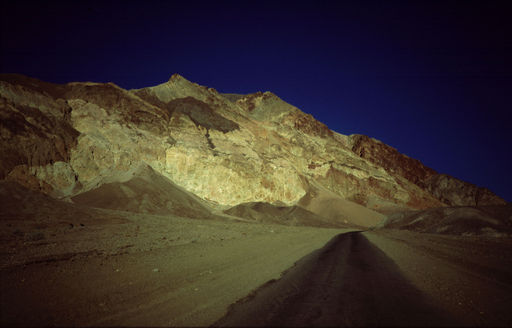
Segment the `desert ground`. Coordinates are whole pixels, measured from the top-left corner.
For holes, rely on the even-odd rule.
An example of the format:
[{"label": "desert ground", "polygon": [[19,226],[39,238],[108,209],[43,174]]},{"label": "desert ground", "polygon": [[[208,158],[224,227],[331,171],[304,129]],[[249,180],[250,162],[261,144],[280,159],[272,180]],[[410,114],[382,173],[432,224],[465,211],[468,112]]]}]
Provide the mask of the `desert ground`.
[{"label": "desert ground", "polygon": [[341,230],[277,225],[209,221],[184,218],[121,213],[126,221],[120,223],[118,218],[111,223],[89,224],[65,227],[68,231],[44,238],[36,233],[27,236],[24,242],[12,241],[2,246],[1,293],[1,325],[44,326],[53,325],[78,326],[207,326],[222,317],[230,305],[268,281],[279,278],[280,274],[304,256],[321,247]]},{"label": "desert ground", "polygon": [[496,326],[512,326],[512,242],[509,237],[445,235],[390,229],[336,228],[293,226],[263,222],[251,222],[218,213],[208,218],[191,218],[95,208],[57,201],[35,193],[17,192],[16,188],[0,188],[3,204],[1,213],[0,320],[2,326],[314,326],[439,326],[443,325]]}]

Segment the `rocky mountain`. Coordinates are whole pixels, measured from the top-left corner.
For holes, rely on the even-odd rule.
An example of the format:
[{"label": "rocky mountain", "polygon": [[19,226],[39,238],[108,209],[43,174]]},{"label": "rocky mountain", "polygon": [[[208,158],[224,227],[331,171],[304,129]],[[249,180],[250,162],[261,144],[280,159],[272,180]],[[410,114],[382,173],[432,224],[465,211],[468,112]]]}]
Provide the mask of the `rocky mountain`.
[{"label": "rocky mountain", "polygon": [[466,182],[460,180],[445,174],[439,174],[432,169],[425,166],[417,160],[400,153],[396,149],[385,144],[375,139],[362,135],[352,135],[352,150],[363,158],[367,159],[373,163],[382,167],[393,176],[402,177],[423,189],[445,204],[452,206],[481,206],[499,204],[506,204],[506,202],[488,189]]},{"label": "rocky mountain", "polygon": [[[121,191],[129,189],[143,190],[146,195],[161,196],[147,208],[151,212],[168,210],[181,201],[165,201],[165,195],[172,198],[175,188],[186,193],[188,202],[201,204],[198,214],[205,205],[223,210],[242,204],[251,203],[242,207],[254,212],[254,204],[263,203],[289,207],[298,206],[323,217],[328,221],[368,226],[378,223],[385,214],[406,210],[420,210],[448,205],[453,206],[500,205],[507,202],[488,190],[437,172],[381,142],[366,136],[340,134],[270,92],[261,92],[245,95],[218,93],[215,89],[198,85],[176,74],[163,84],[135,90],[125,90],[112,83],[76,82],[58,85],[19,75],[0,75],[0,148],[3,155],[0,164],[0,179],[16,182],[32,190],[72,202],[101,203],[101,193],[114,189],[120,197],[117,202],[123,204]],[[143,177],[129,176],[140,167],[149,167]],[[159,187],[153,191],[146,189],[156,180]]]}]

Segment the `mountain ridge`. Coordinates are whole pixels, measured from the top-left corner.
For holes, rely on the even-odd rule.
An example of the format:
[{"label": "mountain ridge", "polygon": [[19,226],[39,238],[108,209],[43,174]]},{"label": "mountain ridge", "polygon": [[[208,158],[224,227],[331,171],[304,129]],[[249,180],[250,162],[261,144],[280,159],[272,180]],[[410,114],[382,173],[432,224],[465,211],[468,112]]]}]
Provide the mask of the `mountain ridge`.
[{"label": "mountain ridge", "polygon": [[[381,213],[388,213],[411,209],[418,210],[443,206],[467,206],[507,204],[503,199],[484,188],[441,174],[375,139],[360,135],[346,136],[331,130],[312,116],[287,103],[271,92],[258,92],[245,95],[226,96],[213,89],[189,81],[175,73],[168,81],[156,86],[138,89],[126,90],[111,83],[74,82],[61,85],[48,83],[24,76],[2,74],[0,78],[2,151],[14,159],[2,159],[0,178],[18,182],[32,190],[38,190],[58,198],[69,198],[97,187],[104,178],[128,171],[141,162],[145,162],[157,172],[179,186],[205,200],[224,206],[255,202],[280,203],[293,207],[305,196],[312,185],[319,185],[343,199]],[[22,132],[12,129],[19,125]],[[32,159],[38,153],[39,160]]]}]

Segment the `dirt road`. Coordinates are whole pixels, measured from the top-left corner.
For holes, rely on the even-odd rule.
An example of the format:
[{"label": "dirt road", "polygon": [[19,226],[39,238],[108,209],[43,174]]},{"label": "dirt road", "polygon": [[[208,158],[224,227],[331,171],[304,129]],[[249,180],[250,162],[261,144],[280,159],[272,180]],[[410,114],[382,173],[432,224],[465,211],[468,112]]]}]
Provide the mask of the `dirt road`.
[{"label": "dirt road", "polygon": [[[274,325],[321,326],[388,325],[422,326],[445,325],[512,325],[512,248],[509,240],[487,240],[430,235],[400,231],[369,232],[359,233],[332,229],[169,219],[167,231],[164,219],[144,217],[133,223],[140,232],[133,238],[129,222],[122,230],[116,225],[111,228],[110,235],[119,237],[121,231],[128,248],[118,246],[110,252],[90,253],[32,261],[23,265],[5,266],[0,270],[0,322],[2,326],[44,326],[53,325],[76,326],[147,326]],[[84,230],[81,241],[89,250],[89,243],[98,243],[98,236]]]},{"label": "dirt road", "polygon": [[268,284],[255,293],[253,297],[232,307],[230,313],[215,324],[233,326],[368,326],[426,325],[457,324],[455,320],[438,308],[403,277],[394,262],[375,246],[360,232],[351,232],[336,236],[327,245],[303,259],[277,282]]},{"label": "dirt road", "polygon": [[[487,263],[486,275],[482,275],[482,267],[461,266],[459,250],[454,244],[455,238],[430,236],[427,242],[424,235],[418,234],[409,235],[405,232],[371,233],[349,232],[334,237],[327,245],[303,258],[279,280],[269,283],[231,307],[227,315],[213,325],[216,326],[411,326],[510,325],[512,316],[508,313],[512,303],[512,286],[510,282],[510,273],[504,274],[503,268],[509,268],[503,262],[496,267]],[[474,249],[475,242],[460,242],[460,247],[464,247],[466,255],[471,252],[478,258]],[[440,245],[451,250],[440,256],[438,245],[432,240],[443,241]],[[503,280],[492,279],[493,273]],[[383,250],[393,255],[392,259]]]}]

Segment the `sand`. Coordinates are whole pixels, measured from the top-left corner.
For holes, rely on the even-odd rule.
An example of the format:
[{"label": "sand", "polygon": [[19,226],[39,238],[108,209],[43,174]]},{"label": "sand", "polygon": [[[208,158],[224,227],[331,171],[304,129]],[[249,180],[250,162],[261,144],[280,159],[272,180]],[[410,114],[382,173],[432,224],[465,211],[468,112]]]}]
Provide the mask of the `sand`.
[{"label": "sand", "polygon": [[[313,325],[415,325],[426,326],[451,324],[495,326],[512,326],[512,243],[510,239],[485,236],[453,236],[384,229],[355,232],[360,229],[340,229],[247,222],[230,216],[217,214],[198,219],[169,214],[161,215],[91,207],[59,201],[3,181],[0,185],[0,196],[4,201],[0,214],[0,325],[5,326],[166,326],[257,325],[279,324],[296,326]],[[153,202],[153,209],[160,211],[160,202]],[[132,189],[140,184],[124,184]],[[261,315],[261,309],[265,309],[268,318]]]},{"label": "sand", "polygon": [[2,246],[2,259],[0,299],[1,325],[132,326],[170,326],[209,325],[226,313],[228,306],[269,280],[276,279],[297,260],[325,244],[330,238],[344,230],[212,221],[163,216],[104,211],[104,214],[121,216],[126,221],[72,228],[65,233],[38,240],[13,240]]}]

